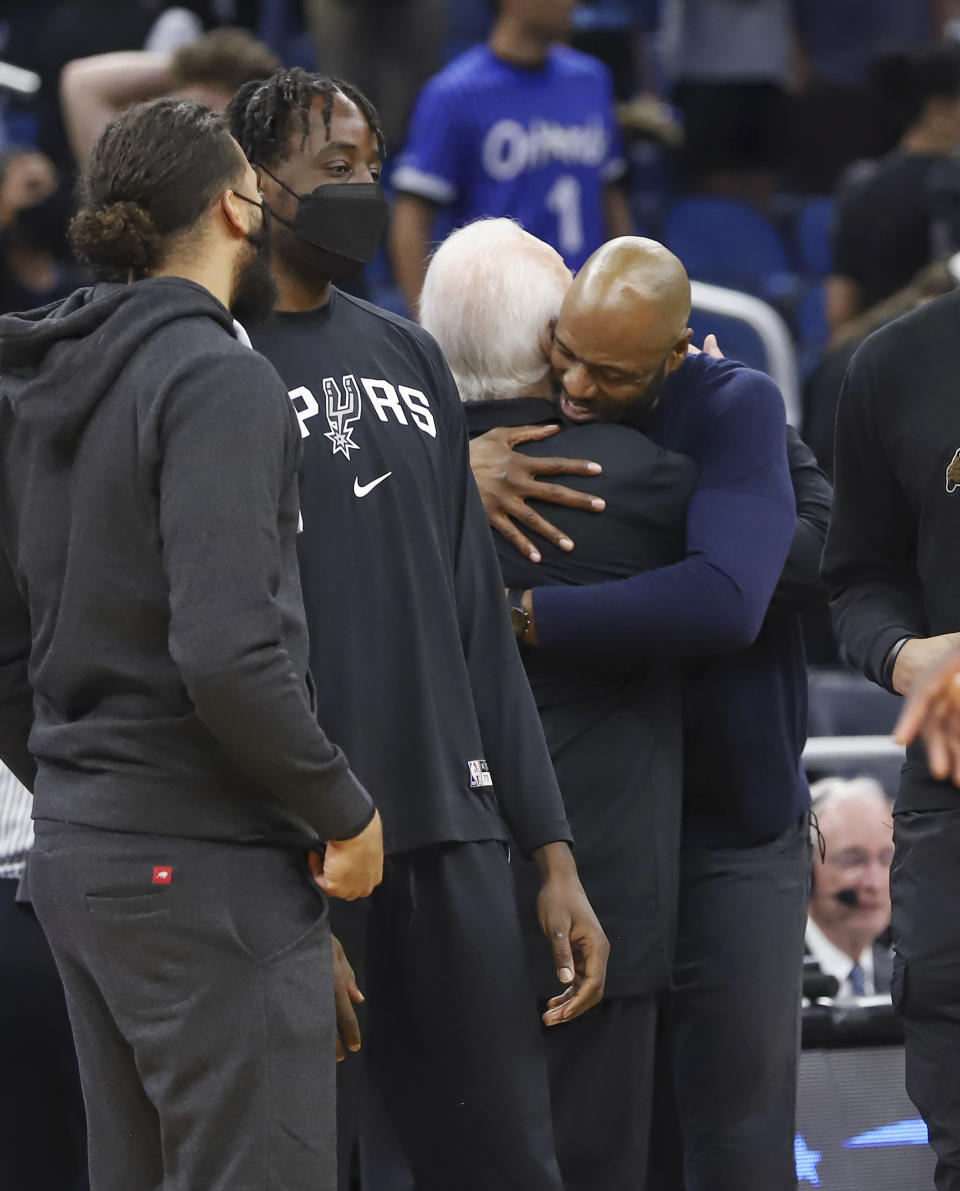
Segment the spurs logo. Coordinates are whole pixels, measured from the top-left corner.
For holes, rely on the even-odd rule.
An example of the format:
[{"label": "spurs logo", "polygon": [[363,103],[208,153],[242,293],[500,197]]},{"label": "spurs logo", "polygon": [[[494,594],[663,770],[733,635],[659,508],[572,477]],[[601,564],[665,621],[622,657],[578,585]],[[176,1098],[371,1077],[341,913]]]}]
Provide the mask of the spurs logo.
[{"label": "spurs logo", "polygon": [[431,438],[437,438],[437,424],[426,393],[404,385],[396,386],[387,380],[362,377],[359,382],[353,374],[342,375],[339,383],[335,377],[325,377],[322,382],[324,402],[320,403],[308,387],[302,386],[290,390],[289,395],[300,426],[302,438],[310,438],[311,432],[308,422],[324,410],[329,429],[324,435],[332,444],[333,455],[342,454],[349,460],[352,452],[360,448],[352,436],[363,411],[362,396],[364,392],[372,410],[381,423],[394,423],[403,427],[413,425]]},{"label": "spurs logo", "polygon": [[323,384],[326,406],[326,415],[330,430],[324,435],[332,442],[333,454],[342,453],[349,459],[351,450],[359,450],[358,446],[352,437],[352,424],[359,420],[362,411],[360,390],[353,374],[342,377],[342,390],[333,377],[324,378]]},{"label": "spurs logo", "polygon": [[946,490],[948,494],[952,494],[960,485],[960,448],[955,452],[951,461],[946,470]]}]

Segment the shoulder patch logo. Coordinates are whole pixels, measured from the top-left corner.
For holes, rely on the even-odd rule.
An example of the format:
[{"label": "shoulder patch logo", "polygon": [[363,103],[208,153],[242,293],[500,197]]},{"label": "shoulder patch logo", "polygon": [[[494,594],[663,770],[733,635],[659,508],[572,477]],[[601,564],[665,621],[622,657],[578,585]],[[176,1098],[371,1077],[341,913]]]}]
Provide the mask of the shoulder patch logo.
[{"label": "shoulder patch logo", "polygon": [[946,492],[951,495],[960,485],[960,449],[956,449],[952,459],[946,470]]}]

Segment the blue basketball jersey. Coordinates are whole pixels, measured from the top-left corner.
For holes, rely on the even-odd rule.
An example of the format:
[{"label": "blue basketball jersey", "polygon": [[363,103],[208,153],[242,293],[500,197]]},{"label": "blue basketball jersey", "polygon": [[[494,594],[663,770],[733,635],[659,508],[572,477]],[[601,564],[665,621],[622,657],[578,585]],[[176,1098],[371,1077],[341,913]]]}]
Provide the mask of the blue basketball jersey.
[{"label": "blue basketball jersey", "polygon": [[418,100],[406,147],[391,178],[396,189],[445,206],[455,226],[483,216],[509,216],[518,220],[528,231],[556,247],[572,270],[578,269],[604,240],[603,190],[606,184],[621,177],[626,167],[614,118],[610,71],[598,60],[565,47],[552,48],[544,67],[532,69],[509,64],[484,45],[468,50],[427,83]]}]

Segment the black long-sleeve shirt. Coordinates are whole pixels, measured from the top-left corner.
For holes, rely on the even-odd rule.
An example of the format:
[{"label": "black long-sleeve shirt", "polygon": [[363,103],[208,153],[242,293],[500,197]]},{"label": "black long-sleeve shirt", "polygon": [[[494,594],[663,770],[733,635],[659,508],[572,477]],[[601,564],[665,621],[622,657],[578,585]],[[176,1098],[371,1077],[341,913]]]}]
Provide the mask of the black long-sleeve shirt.
[{"label": "black long-sleeve shirt", "polygon": [[183,279],[159,278],[80,291],[54,309],[0,319],[0,756],[35,791],[35,816],[117,830],[219,839],[302,841],[353,836],[373,815],[371,799],[317,723],[307,672],[308,644],[297,566],[299,430],[283,386],[265,359],[236,341],[230,314],[208,291]]},{"label": "black long-sleeve shirt", "polygon": [[[835,501],[824,555],[823,574],[829,586],[835,627],[846,656],[875,682],[882,683],[884,662],[891,647],[902,638],[960,631],[960,405],[955,394],[960,369],[960,294],[952,293],[878,330],[857,350],[845,380],[838,408],[835,467]],[[897,803],[899,809],[955,808],[960,797],[953,785],[934,781],[927,768],[921,744],[910,746]]]},{"label": "black long-sleeve shirt", "polygon": [[[522,652],[577,845],[578,868],[588,895],[612,944],[606,987],[607,997],[629,996],[668,986],[671,976],[678,879],[682,792],[682,663],[678,660],[624,661],[572,658],[550,650],[525,648]],[[650,568],[674,564],[683,557],[687,505],[698,474],[692,460],[656,447],[641,433],[618,424],[565,425],[558,437],[523,445],[524,453],[543,456],[558,453],[601,461],[603,473],[586,479],[572,478],[573,485],[605,498],[606,510],[600,517],[584,510],[539,506],[546,515],[559,520],[578,545],[570,554],[544,542],[541,563],[533,564],[498,534],[496,540],[504,583],[521,589],[544,584],[583,585],[624,578]],[[465,406],[471,434],[481,434],[495,426],[517,426],[557,421],[556,406],[541,398],[476,402]],[[530,953],[541,958],[534,970],[539,995],[552,995],[556,977],[543,939],[530,938]],[[523,895],[532,902],[537,886],[536,875],[521,867],[517,877]],[[527,915],[528,930],[533,931],[533,915]]]},{"label": "black long-sleeve shirt", "polygon": [[450,841],[506,839],[510,834],[525,853],[571,836],[539,720],[510,626],[490,530],[470,471],[467,432],[457,389],[434,339],[417,326],[335,289],[328,306],[305,314],[278,314],[250,335],[285,380],[303,432],[301,573],[311,638],[311,668],[317,679],[320,719],[345,748],[357,773],[376,796],[389,853]]}]

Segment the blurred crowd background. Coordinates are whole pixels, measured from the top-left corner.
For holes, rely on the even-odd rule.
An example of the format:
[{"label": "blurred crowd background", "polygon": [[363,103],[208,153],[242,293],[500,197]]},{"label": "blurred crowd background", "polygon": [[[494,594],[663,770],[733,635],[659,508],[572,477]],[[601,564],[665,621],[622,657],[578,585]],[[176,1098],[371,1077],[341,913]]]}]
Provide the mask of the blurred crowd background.
[{"label": "blurred crowd background", "polygon": [[[71,259],[65,229],[73,206],[76,169],[102,125],[126,103],[176,90],[222,106],[241,82],[269,74],[277,64],[300,65],[349,79],[371,95],[382,116],[388,152],[383,181],[396,202],[393,234],[362,281],[368,299],[402,313],[414,312],[423,254],[461,217],[510,213],[530,225],[529,193],[511,210],[508,188],[497,188],[495,210],[481,194],[452,198],[466,140],[457,141],[450,78],[463,84],[459,103],[470,105],[470,75],[490,66],[467,52],[488,39],[499,14],[601,60],[622,150],[605,182],[614,182],[620,206],[594,229],[566,224],[582,259],[603,235],[631,229],[662,240],[681,257],[693,279],[762,300],[785,331],[799,398],[793,417],[829,475],[835,408],[846,365],[862,338],[885,321],[957,285],[960,235],[960,0],[499,0],[201,0],[171,7],[158,0],[8,0],[0,17],[0,312],[37,306],[62,296],[84,279]],[[808,615],[812,734],[888,732],[898,701],[842,668],[823,607]],[[767,367],[763,344],[745,323],[697,311],[694,332],[716,331],[727,354]],[[589,146],[530,139],[523,152],[589,155]],[[558,213],[562,241],[566,192],[556,179],[541,203]],[[500,148],[506,160],[518,147],[507,137]]]}]

